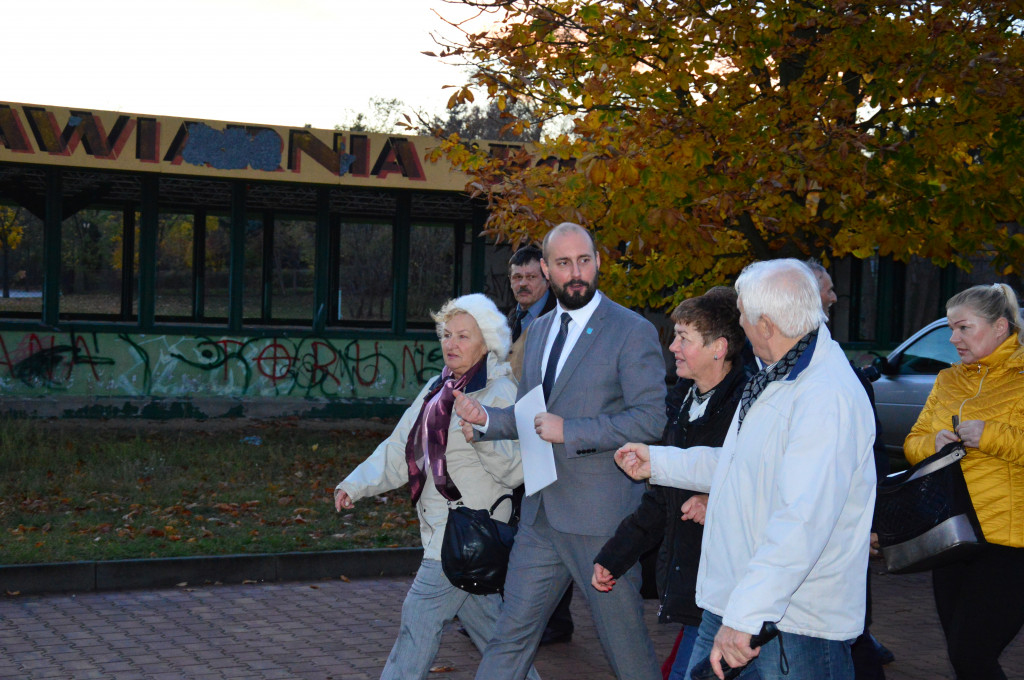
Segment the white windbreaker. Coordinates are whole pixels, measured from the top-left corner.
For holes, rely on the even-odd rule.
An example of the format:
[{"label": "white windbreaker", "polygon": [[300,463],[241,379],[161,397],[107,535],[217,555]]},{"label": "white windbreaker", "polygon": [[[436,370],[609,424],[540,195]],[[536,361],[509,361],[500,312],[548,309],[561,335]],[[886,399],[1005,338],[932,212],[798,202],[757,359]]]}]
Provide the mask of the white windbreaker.
[{"label": "white windbreaker", "polygon": [[[522,483],[523,478],[518,440],[467,443],[459,425],[459,418],[453,414],[449,427],[446,460],[448,473],[462,495],[463,504],[473,509],[489,508],[496,499]],[[405,444],[418,416],[431,381],[426,385],[400,420],[392,434],[377,447],[375,451],[336,487],[348,494],[353,501],[393,490],[408,483],[408,471],[405,456]],[[417,511],[425,559],[440,560],[440,550],[448,513],[448,502],[436,489],[428,466],[424,489],[417,503]],[[492,354],[488,352],[486,385],[477,391],[472,391],[472,382],[466,392],[485,406],[504,407],[514,403],[517,390],[508,362],[497,362]],[[510,501],[503,501],[493,516],[504,521],[508,519],[511,509]]]},{"label": "white windbreaker", "polygon": [[864,625],[867,563],[876,483],[873,458],[874,420],[868,397],[841,349],[822,324],[817,338],[787,377],[769,384],[749,410],[737,435],[738,409],[722,447],[695,447],[684,450],[671,447],[651,447],[651,483],[710,491],[695,600],[700,607],[722,616],[724,625],[749,633],[757,633],[765,621],[776,622],[781,631],[833,640],[850,640],[860,635]]}]

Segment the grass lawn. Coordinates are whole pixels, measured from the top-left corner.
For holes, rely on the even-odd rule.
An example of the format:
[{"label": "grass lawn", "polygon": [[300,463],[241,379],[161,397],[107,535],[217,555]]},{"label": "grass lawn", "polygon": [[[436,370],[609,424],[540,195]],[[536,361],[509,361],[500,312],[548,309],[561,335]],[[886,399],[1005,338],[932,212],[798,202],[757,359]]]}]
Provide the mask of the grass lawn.
[{"label": "grass lawn", "polygon": [[123,421],[53,421],[0,419],[0,564],[325,550],[420,545],[416,515],[405,488],[357,503],[355,509],[340,515],[333,510],[333,487],[388,435],[388,424],[363,421],[229,421],[142,423]]}]

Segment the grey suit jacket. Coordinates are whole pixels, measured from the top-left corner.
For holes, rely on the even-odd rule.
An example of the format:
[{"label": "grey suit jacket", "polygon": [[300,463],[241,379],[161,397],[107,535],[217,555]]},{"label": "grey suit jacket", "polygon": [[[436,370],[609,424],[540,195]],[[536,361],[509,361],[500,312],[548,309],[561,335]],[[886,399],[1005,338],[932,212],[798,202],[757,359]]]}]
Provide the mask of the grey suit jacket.
[{"label": "grey suit jacket", "polygon": [[[542,502],[549,524],[560,532],[601,536],[613,534],[622,518],[638,507],[645,484],[632,481],[615,466],[614,451],[625,442],[656,442],[665,424],[666,368],[655,328],[645,318],[603,297],[561,369],[548,401],[548,411],[564,418],[564,444],[553,445],[558,481],[523,500],[521,521],[532,525]],[[526,336],[523,371],[518,393],[518,399],[542,382],[544,346],[551,326],[558,313],[557,307],[534,322]],[[502,409],[487,408],[489,423],[484,439],[518,439],[513,406]]]}]

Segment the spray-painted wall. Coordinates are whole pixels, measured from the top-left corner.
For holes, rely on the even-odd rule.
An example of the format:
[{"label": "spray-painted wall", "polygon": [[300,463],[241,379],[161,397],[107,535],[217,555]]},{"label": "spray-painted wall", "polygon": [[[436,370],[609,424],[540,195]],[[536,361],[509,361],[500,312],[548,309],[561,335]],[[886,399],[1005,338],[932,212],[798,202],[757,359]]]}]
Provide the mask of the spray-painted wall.
[{"label": "spray-painted wall", "polygon": [[431,377],[439,374],[444,364],[437,340],[377,340],[312,337],[240,337],[221,335],[187,335],[90,332],[86,333],[0,331],[0,391],[5,399],[43,397],[82,397],[85,403],[108,398],[190,400],[196,398],[247,399],[292,397],[320,402],[407,403]]}]

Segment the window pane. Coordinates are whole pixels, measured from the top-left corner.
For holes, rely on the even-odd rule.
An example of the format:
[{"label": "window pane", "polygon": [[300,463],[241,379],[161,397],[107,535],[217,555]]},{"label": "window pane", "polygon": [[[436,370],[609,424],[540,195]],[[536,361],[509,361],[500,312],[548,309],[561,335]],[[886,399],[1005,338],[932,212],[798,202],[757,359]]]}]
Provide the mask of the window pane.
[{"label": "window pane", "polygon": [[338,239],[338,282],[337,299],[332,302],[331,317],[343,322],[389,322],[391,318],[393,289],[392,253],[393,229],[390,224],[360,223],[341,223]]},{"label": "window pane", "polygon": [[412,225],[410,232],[410,253],[407,319],[410,324],[431,321],[430,312],[438,310],[453,294],[455,271],[455,249],[454,230],[450,225],[436,226]]},{"label": "window pane", "polygon": [[133,270],[138,266],[134,251],[138,243],[132,230],[126,230],[126,216],[130,219],[135,216],[134,210],[141,202],[141,180],[137,175],[73,170],[61,171],[61,187],[65,210],[69,205],[83,206],[74,213],[65,216],[61,224],[60,300],[59,305],[61,318],[85,318],[104,317],[131,318],[136,286],[125,286],[126,267]]},{"label": "window pane", "polygon": [[899,368],[900,374],[936,374],[960,359],[953,345],[949,341],[951,333],[949,327],[939,327],[924,335],[903,352]]},{"label": "window pane", "polygon": [[170,318],[187,319],[192,317],[192,279],[194,220],[192,215],[161,212],[158,218],[157,248],[156,255],[155,313],[157,318]]},{"label": "window pane", "polygon": [[229,255],[227,221],[221,230],[220,217],[230,213],[232,191],[229,182],[168,176],[160,176],[159,181],[159,204],[155,294],[155,311],[157,318],[222,323],[226,322],[228,313],[227,270]]},{"label": "window pane", "polygon": [[[508,261],[515,251],[508,243],[494,244],[489,243],[484,250],[484,286],[483,293],[494,301],[499,310],[506,311],[510,310],[515,306],[516,301],[513,295],[509,275]],[[469,264],[471,256],[471,236],[468,236],[462,251],[464,260],[462,292],[471,290],[470,284],[471,268]]]},{"label": "window pane", "polygon": [[206,224],[203,320],[211,320],[226,321],[229,313],[229,274],[230,252],[230,219],[225,215],[216,215],[207,217]]},{"label": "window pane", "polygon": [[5,200],[0,205],[0,317],[19,317],[40,318],[42,311],[43,254],[43,221],[23,206]]},{"label": "window pane", "polygon": [[292,220],[276,219],[274,228],[271,273],[272,319],[294,321],[311,324],[314,314],[313,295],[314,283],[316,223],[311,220]]},{"label": "window pane", "polygon": [[263,246],[264,232],[262,216],[251,216],[246,220],[245,239],[243,305],[243,317],[247,322],[261,320],[263,316],[262,305],[263,285]]},{"label": "window pane", "polygon": [[60,316],[117,316],[121,315],[122,271],[123,213],[119,210],[93,209],[83,209],[65,219],[62,223]]}]

